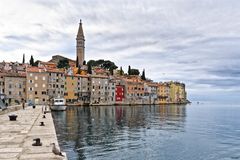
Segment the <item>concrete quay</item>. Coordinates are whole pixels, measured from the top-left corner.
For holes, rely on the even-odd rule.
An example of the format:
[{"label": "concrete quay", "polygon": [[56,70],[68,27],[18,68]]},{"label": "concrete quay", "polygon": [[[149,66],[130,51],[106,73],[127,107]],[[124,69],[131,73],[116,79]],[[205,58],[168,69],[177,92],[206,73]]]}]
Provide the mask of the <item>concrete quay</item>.
[{"label": "concrete quay", "polygon": [[[23,109],[17,111],[11,112],[6,114],[0,115],[0,159],[3,160],[45,160],[43,159],[50,160],[63,160],[67,159],[65,152],[64,157],[56,155],[52,153],[52,147],[51,143],[55,143],[58,148],[59,148],[54,125],[51,113],[45,113],[46,118],[43,118],[42,107],[44,106],[36,106],[35,110],[31,107],[26,107],[24,111]],[[43,146],[31,146],[35,141],[32,140],[36,138],[40,138]],[[16,121],[9,121],[8,115],[15,114],[18,116]],[[44,122],[45,126],[40,126],[40,122]]]}]

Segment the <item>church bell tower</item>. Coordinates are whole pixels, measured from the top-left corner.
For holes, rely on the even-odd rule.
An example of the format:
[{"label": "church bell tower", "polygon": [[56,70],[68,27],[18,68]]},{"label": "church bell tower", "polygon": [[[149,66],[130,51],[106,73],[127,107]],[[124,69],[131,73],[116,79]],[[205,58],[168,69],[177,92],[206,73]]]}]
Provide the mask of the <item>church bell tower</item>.
[{"label": "church bell tower", "polygon": [[78,66],[82,66],[85,59],[84,56],[85,58],[85,40],[83,31],[82,24],[81,20],[80,20],[78,32],[76,39],[76,57],[78,62]]}]

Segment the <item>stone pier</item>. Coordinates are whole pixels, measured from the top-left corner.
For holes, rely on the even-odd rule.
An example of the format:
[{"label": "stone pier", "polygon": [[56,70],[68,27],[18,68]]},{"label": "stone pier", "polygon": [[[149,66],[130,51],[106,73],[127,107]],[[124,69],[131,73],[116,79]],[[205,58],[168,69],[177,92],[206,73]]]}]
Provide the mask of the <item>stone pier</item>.
[{"label": "stone pier", "polygon": [[[3,160],[44,160],[62,160],[67,159],[65,152],[64,157],[56,155],[52,153],[52,148],[51,143],[55,143],[58,148],[59,148],[54,125],[51,113],[45,113],[46,118],[43,118],[42,106],[38,106],[34,109],[28,106],[24,111],[23,109],[16,111],[0,115],[0,159]],[[31,146],[35,141],[32,140],[36,138],[40,138],[41,140],[42,146]],[[16,121],[9,121],[9,117],[7,117],[11,114],[15,114],[18,116]],[[40,122],[44,122],[45,126],[40,126]]]}]

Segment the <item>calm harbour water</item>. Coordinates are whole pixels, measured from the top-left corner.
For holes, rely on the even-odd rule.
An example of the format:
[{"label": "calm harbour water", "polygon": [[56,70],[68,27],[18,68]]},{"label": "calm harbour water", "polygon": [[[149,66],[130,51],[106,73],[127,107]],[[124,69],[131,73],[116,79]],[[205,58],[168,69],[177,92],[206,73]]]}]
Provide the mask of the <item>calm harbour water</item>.
[{"label": "calm harbour water", "polygon": [[67,112],[52,112],[59,142],[61,149],[67,153],[69,160],[92,159],[101,159],[105,160],[120,159],[133,159],[139,160],[143,159],[182,160],[203,160],[234,159],[240,159],[240,105],[206,104],[193,104],[189,105],[147,106],[118,106],[84,107],[68,107]]}]

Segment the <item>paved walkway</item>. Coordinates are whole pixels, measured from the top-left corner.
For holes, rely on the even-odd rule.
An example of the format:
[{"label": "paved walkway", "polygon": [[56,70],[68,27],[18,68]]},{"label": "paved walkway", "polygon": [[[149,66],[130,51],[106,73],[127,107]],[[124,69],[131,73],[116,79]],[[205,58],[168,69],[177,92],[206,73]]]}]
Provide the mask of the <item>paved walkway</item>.
[{"label": "paved walkway", "polygon": [[[58,146],[57,138],[56,136],[54,124],[52,118],[51,113],[46,113],[46,118],[42,118],[43,116],[42,110],[42,106],[38,106],[34,109],[27,106],[25,110],[20,110],[2,115],[0,115],[0,159],[3,160],[44,160],[59,160],[66,159],[66,154],[64,158],[60,156],[54,155],[52,152],[52,146],[50,146],[50,143],[54,143]],[[40,138],[43,146],[32,146],[33,139]],[[18,114],[17,121],[9,121],[8,114]],[[40,122],[44,122],[46,126],[40,126]]]}]

